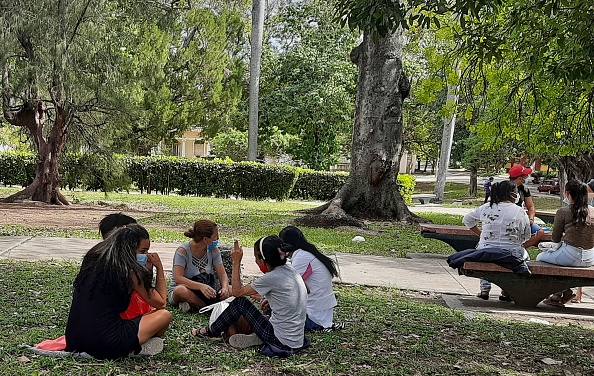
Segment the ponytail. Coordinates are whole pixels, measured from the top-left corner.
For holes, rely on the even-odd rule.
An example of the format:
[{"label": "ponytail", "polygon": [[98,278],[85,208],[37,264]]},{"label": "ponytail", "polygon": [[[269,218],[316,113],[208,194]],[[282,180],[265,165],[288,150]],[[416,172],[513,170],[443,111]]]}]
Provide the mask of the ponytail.
[{"label": "ponytail", "polygon": [[308,252],[315,256],[327,269],[333,277],[338,277],[338,272],[334,261],[319,251],[316,246],[307,241],[300,229],[294,226],[287,226],[279,232],[279,236],[284,242],[289,244],[296,250],[300,249]]}]

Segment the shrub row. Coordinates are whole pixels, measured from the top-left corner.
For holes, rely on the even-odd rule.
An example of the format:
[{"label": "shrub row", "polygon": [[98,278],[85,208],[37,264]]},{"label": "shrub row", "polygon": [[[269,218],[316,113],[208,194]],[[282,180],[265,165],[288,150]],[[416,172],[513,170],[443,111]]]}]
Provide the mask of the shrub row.
[{"label": "shrub row", "polygon": [[[108,157],[101,155],[85,153],[70,153],[62,156],[60,167],[63,176],[62,187],[69,189],[80,188],[88,190],[111,191],[129,190],[133,185],[142,192],[168,194],[172,192],[182,195],[211,196],[222,197],[237,196],[253,199],[262,199],[269,198],[281,200],[289,198],[326,201],[332,198],[344,184],[349,173],[318,171],[281,165],[269,165],[252,162],[238,162],[170,157],[128,157],[118,156]],[[25,186],[32,182],[35,172],[35,155],[26,153],[5,152],[0,154],[0,181],[6,185],[18,185]],[[414,176],[399,174],[398,179],[399,190],[406,203],[411,203],[415,184]]]}]

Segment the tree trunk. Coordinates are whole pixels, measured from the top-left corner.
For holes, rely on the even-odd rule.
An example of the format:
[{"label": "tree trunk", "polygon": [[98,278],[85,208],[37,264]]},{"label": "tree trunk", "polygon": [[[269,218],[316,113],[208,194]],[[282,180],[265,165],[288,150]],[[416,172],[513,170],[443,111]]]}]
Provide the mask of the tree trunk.
[{"label": "tree trunk", "polygon": [[435,190],[434,189],[435,198],[431,200],[431,202],[438,203],[443,203],[444,199],[445,188],[447,177],[447,171],[449,166],[451,150],[453,141],[456,118],[456,114],[455,105],[457,105],[458,99],[458,87],[453,85],[448,85],[446,103],[447,105],[454,104],[454,109],[451,117],[444,117],[443,125],[442,140],[438,165]]},{"label": "tree trunk", "polygon": [[260,71],[264,22],[265,4],[265,0],[252,0],[252,18],[251,43],[250,69],[249,90],[249,121],[248,144],[248,160],[255,161],[257,156],[258,146],[258,129],[259,89]]},{"label": "tree trunk", "polygon": [[47,139],[43,136],[43,128],[47,119],[47,109],[41,100],[34,101],[26,102],[24,106],[17,111],[4,111],[4,117],[11,124],[27,128],[32,136],[37,147],[37,161],[35,178],[31,184],[22,190],[4,199],[3,202],[13,202],[27,200],[40,201],[50,204],[69,205],[68,201],[59,190],[62,178],[58,170],[60,156],[64,147],[68,120],[67,111],[64,107],[56,105],[54,124]]},{"label": "tree trunk", "polygon": [[400,32],[381,38],[375,44],[370,34],[366,32],[362,43],[351,52],[351,60],[359,67],[359,75],[351,153],[351,166],[349,178],[333,200],[318,209],[325,209],[322,214],[339,216],[345,213],[357,217],[418,222],[424,220],[409,211],[399,192],[396,179],[398,173],[402,144],[402,105],[410,90],[410,82],[404,74],[401,61],[402,43]]},{"label": "tree trunk", "polygon": [[470,179],[469,183],[468,196],[471,197],[477,197],[477,193],[478,189],[477,179],[478,171],[475,169],[471,169]]}]

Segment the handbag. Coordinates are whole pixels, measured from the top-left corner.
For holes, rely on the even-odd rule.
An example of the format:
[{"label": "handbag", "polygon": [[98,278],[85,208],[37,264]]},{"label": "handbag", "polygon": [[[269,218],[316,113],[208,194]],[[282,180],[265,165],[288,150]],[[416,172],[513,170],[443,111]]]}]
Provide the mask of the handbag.
[{"label": "handbag", "polygon": [[231,296],[226,299],[210,305],[204,307],[199,310],[199,313],[205,313],[212,310],[209,321],[209,326],[213,324],[221,314],[230,304],[236,297]]}]

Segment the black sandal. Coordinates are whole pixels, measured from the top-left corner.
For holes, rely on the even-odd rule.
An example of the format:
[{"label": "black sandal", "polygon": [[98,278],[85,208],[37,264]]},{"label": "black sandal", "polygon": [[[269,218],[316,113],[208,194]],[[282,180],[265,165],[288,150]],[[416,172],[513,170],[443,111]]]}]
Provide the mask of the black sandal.
[{"label": "black sandal", "polygon": [[510,302],[514,301],[509,297],[509,296],[506,291],[502,290],[501,293],[501,295],[499,297],[499,301]]},{"label": "black sandal", "polygon": [[[195,329],[197,328],[192,328],[190,334],[195,337],[202,338],[206,338],[212,340],[222,340],[223,338],[212,334],[207,327],[202,327],[204,328]],[[205,330],[204,331],[204,332],[201,331]]]},{"label": "black sandal", "polygon": [[482,291],[476,296],[484,300],[488,300],[489,298],[489,292],[487,291]]}]

